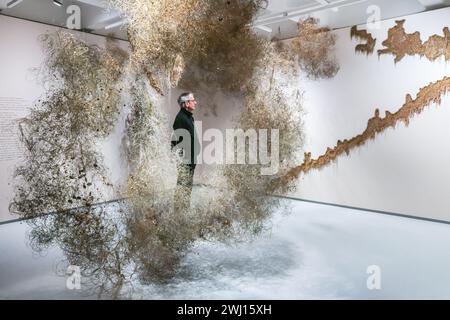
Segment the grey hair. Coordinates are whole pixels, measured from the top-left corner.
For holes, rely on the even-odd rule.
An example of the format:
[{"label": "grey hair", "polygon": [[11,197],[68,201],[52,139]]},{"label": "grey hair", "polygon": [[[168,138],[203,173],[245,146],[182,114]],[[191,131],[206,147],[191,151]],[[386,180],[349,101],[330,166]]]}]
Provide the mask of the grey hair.
[{"label": "grey hair", "polygon": [[180,95],[177,101],[180,107],[185,107],[185,104],[188,100],[189,102],[189,97],[194,94],[191,92],[185,92]]}]

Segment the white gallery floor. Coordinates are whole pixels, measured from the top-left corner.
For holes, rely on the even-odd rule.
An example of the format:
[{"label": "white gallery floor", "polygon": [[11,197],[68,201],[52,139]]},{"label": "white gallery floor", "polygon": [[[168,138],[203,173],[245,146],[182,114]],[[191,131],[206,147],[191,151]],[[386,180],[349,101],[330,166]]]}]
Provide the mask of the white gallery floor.
[{"label": "white gallery floor", "polygon": [[[406,299],[450,299],[450,224],[432,222],[300,201],[284,199],[285,208],[276,213],[272,222],[272,232],[263,235],[253,242],[230,246],[198,242],[182,262],[183,275],[164,285],[142,285],[136,283],[130,297],[137,299]],[[66,278],[55,275],[56,264],[62,254],[59,248],[51,248],[44,254],[36,255],[27,244],[27,234],[30,230],[26,223],[0,224],[0,299],[21,298],[51,299],[56,298],[96,298],[66,289]],[[367,272],[369,266],[378,266],[380,289],[368,290],[367,281],[370,276]]]}]

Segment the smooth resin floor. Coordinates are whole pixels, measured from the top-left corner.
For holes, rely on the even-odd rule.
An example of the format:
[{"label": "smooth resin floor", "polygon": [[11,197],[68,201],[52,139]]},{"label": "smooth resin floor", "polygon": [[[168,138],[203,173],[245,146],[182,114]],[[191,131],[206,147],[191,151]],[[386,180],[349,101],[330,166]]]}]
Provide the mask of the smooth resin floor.
[{"label": "smooth resin floor", "polygon": [[[283,203],[286,207],[276,212],[272,221],[272,233],[263,235],[253,242],[231,246],[198,242],[183,261],[180,274],[167,285],[141,285],[137,280],[128,296],[137,299],[429,299],[450,299],[450,225],[331,206],[285,199]],[[25,223],[0,224],[0,299],[22,298],[53,299],[76,298],[95,298],[79,291],[71,291],[66,288],[66,278],[55,273],[63,253],[59,248],[52,247],[38,255],[28,245],[29,226]],[[374,265],[381,269],[381,290],[369,290],[367,286],[367,268]]]}]

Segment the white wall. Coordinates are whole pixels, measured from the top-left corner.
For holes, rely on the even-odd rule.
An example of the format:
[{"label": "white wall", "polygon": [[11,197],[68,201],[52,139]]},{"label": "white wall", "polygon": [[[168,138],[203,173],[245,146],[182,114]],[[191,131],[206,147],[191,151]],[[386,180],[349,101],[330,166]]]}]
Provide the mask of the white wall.
[{"label": "white wall", "polygon": [[[389,129],[362,147],[351,152],[350,156],[342,156],[334,163],[321,170],[313,170],[298,181],[298,191],[293,195],[299,198],[441,219],[450,220],[450,99],[447,95],[438,108],[434,105],[413,119],[407,128],[400,123],[395,129]],[[450,64],[442,59],[434,62],[418,57],[406,57],[395,66],[393,56],[385,55],[378,58],[377,54],[367,56],[355,53],[354,48],[359,42],[350,38],[350,28],[334,31],[338,37],[336,51],[341,67],[340,71],[334,79],[313,82],[303,79],[300,85],[305,94],[304,106],[307,113],[305,120],[306,138],[305,151],[311,151],[313,159],[325,153],[327,147],[334,147],[337,141],[351,138],[363,132],[369,119],[378,107],[382,117],[385,111],[395,112],[402,106],[408,93],[414,98],[421,88],[450,74]],[[443,35],[442,28],[449,25],[450,8],[406,16],[405,28],[408,33],[420,31],[423,42],[433,34]],[[397,19],[382,21],[380,30],[370,30],[377,39],[376,51],[382,47],[381,43],[386,39],[388,29],[394,26]]]},{"label": "white wall", "polygon": [[[297,192],[291,195],[299,198],[414,215],[439,219],[450,220],[450,169],[448,165],[450,158],[450,119],[450,98],[446,97],[439,108],[432,106],[411,121],[407,129],[401,124],[395,129],[389,129],[349,155],[340,157],[336,162],[318,171],[314,170],[299,179]],[[375,109],[379,107],[381,116],[387,110],[394,112],[403,105],[407,92],[414,98],[419,89],[450,74],[450,65],[443,60],[431,62],[424,58],[406,57],[395,66],[393,56],[382,56],[379,60],[376,54],[369,56],[355,54],[354,47],[360,42],[350,39],[350,28],[334,31],[338,37],[336,54],[342,68],[334,79],[317,81],[302,79],[298,86],[304,93],[306,146],[300,153],[307,151],[315,158],[324,153],[327,147],[334,147],[338,139],[347,139],[361,133],[366,127],[368,119],[373,116]],[[57,28],[7,17],[0,16],[0,97],[13,97],[25,99],[30,105],[44,90],[29,77],[29,68],[39,66],[43,58],[37,37],[48,30],[53,31]],[[422,41],[434,34],[442,34],[442,28],[449,25],[450,8],[407,16],[405,26],[407,32],[421,31]],[[231,120],[238,112],[240,105],[239,99],[230,99],[218,93],[213,101],[218,104],[217,117],[206,115],[200,99],[195,118],[203,121],[203,129],[214,127],[222,129],[232,127]],[[121,124],[119,124],[115,133],[103,146],[106,164],[110,167],[115,182],[120,181],[123,174],[123,165],[119,157]],[[12,171],[17,161],[0,161],[0,221],[12,218],[6,211],[12,194],[10,183]],[[394,26],[396,19],[383,21],[380,29],[371,31],[377,39],[377,49],[381,48],[381,42],[386,39],[388,29]],[[172,122],[178,109],[176,102],[179,90],[173,90],[163,106]],[[104,38],[79,32],[80,37],[91,43],[104,43]],[[203,177],[208,174],[208,168],[202,164],[196,172],[196,182],[203,182]]]},{"label": "white wall", "polygon": [[[298,198],[444,220],[450,220],[450,120],[450,97],[445,97],[439,107],[433,105],[410,121],[409,128],[400,123],[395,129],[388,129],[361,148],[355,149],[347,156],[340,156],[336,162],[320,170],[314,170],[299,178],[297,191],[288,195]],[[396,65],[393,56],[385,55],[378,58],[376,51],[382,47],[381,43],[386,39],[388,30],[395,25],[395,20],[406,19],[405,28],[408,33],[420,31],[423,42],[434,34],[443,35],[442,28],[449,25],[450,8],[437,10],[383,21],[380,29],[371,31],[377,42],[374,54],[369,56],[355,53],[355,46],[361,42],[350,38],[350,27],[333,31],[337,37],[336,53],[341,69],[334,79],[315,81],[302,78],[297,86],[304,94],[303,107],[306,113],[304,120],[306,141],[304,150],[299,150],[302,158],[304,152],[311,152],[314,159],[323,154],[328,147],[333,148],[339,140],[349,139],[363,132],[377,107],[383,117],[386,110],[396,112],[404,103],[408,92],[414,98],[421,88],[450,74],[450,65],[443,58],[434,62],[418,57],[406,57]],[[218,105],[217,116],[204,117],[200,99],[195,118],[203,121],[203,130],[213,127],[223,129],[232,127],[231,119],[239,112],[239,99],[229,99],[218,94],[213,101]],[[177,112],[176,97],[179,91],[175,90],[166,107],[172,120]],[[196,183],[203,183],[211,169],[205,165],[200,165],[196,171]],[[359,29],[367,27],[360,24]]]},{"label": "white wall", "polygon": [[[0,15],[0,125],[2,124],[4,129],[0,126],[0,133],[3,135],[10,121],[5,119],[19,118],[28,115],[28,109],[44,92],[44,88],[35,81],[32,76],[31,68],[39,67],[43,61],[44,57],[42,49],[38,40],[38,36],[47,32],[54,32],[60,28]],[[8,206],[13,194],[12,179],[14,168],[20,161],[15,152],[13,156],[8,157],[0,155],[0,221],[8,220],[16,217],[9,213]],[[111,177],[114,182],[120,182],[123,164],[118,156],[120,136],[123,122],[119,121],[115,131],[102,145],[106,165],[110,168]],[[81,40],[104,47],[107,38],[99,36],[74,31]],[[5,141],[0,139],[0,153],[4,153]],[[120,45],[124,48],[128,48],[128,42],[120,41]],[[17,106],[12,108],[11,97],[21,103],[13,103]]]}]

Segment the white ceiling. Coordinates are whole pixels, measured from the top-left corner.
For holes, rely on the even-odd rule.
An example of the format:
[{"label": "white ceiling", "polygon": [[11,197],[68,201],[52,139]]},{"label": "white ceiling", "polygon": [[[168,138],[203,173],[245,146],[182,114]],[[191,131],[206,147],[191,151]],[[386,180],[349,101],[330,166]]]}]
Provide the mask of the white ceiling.
[{"label": "white ceiling", "polygon": [[25,19],[62,27],[66,27],[68,15],[65,10],[72,4],[79,6],[81,10],[81,27],[83,31],[90,32],[101,35],[105,35],[112,34],[114,37],[125,40],[127,37],[125,27],[119,26],[109,29],[105,29],[105,27],[121,20],[119,13],[114,11],[108,11],[101,0],[58,0],[64,5],[60,6],[55,5],[52,0],[24,0],[11,8],[6,8],[6,4],[14,0],[0,0],[0,9],[3,9],[1,14]]},{"label": "white ceiling", "polygon": [[[296,35],[296,22],[301,18],[312,16],[319,18],[323,24],[335,29],[365,23],[368,16],[366,10],[371,4],[380,7],[381,19],[386,19],[420,12],[450,5],[450,0],[268,0],[266,9],[261,11],[253,25],[256,32],[264,36],[284,39]],[[68,15],[65,10],[69,5],[76,4],[81,8],[81,24],[84,31],[102,35],[112,34],[115,38],[126,39],[125,25],[120,24],[121,19],[119,13],[114,11],[106,11],[105,0],[59,0],[63,5],[58,7],[51,0],[0,0],[1,14],[58,26],[65,27]],[[18,1],[16,5],[10,8],[6,5]],[[112,28],[106,28],[109,24]]]},{"label": "white ceiling", "polygon": [[347,27],[366,23],[369,16],[367,10],[369,6],[376,6],[380,9],[381,20],[403,16],[443,7],[450,6],[450,0],[280,0],[272,0],[273,5],[269,4],[267,9],[272,11],[262,14],[254,23],[255,31],[270,38],[275,37],[282,39],[290,38],[297,34],[297,27],[296,22],[300,19],[312,16],[320,19],[322,25],[326,25],[333,29]]}]

